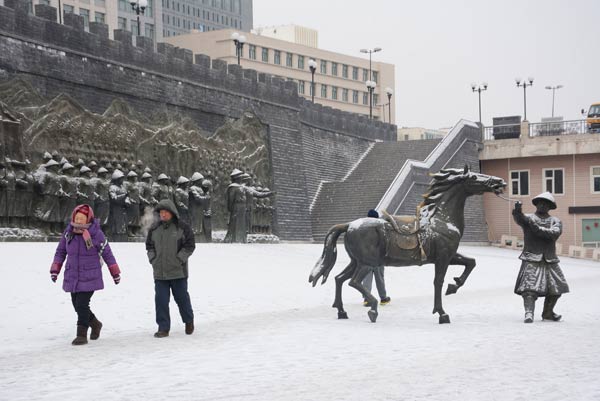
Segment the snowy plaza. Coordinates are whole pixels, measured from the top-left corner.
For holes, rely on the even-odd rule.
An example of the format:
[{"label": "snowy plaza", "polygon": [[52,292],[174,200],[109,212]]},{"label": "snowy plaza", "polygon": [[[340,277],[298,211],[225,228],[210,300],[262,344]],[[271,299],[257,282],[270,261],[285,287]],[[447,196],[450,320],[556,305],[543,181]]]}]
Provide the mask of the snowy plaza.
[{"label": "snowy plaza", "polygon": [[[322,244],[241,245],[199,244],[190,260],[189,288],[195,313],[196,332],[186,337],[175,303],[171,300],[171,337],[155,339],[153,275],[142,244],[113,243],[113,251],[123,271],[121,284],[114,286],[105,266],[105,289],[92,296],[91,308],[105,324],[100,339],[80,348],[70,345],[76,320],[68,294],[61,290],[62,275],[54,285],[48,273],[56,243],[1,243],[0,248],[4,263],[0,294],[3,310],[0,350],[0,400],[147,400],[164,398],[186,400],[600,400],[600,341],[600,268],[599,263],[562,257],[561,265],[572,290],[556,305],[564,320],[557,323],[543,322],[540,317],[543,301],[538,299],[535,324],[524,325],[522,298],[512,293],[519,266],[518,251],[488,247],[462,246],[459,251],[476,259],[478,264],[464,287],[455,295],[444,297],[444,306],[452,322],[442,326],[431,312],[433,301],[433,266],[386,268],[386,285],[393,302],[380,308],[378,323],[370,323],[358,292],[344,285],[344,299],[350,320],[339,320],[331,305],[334,295],[334,277],[349,261],[340,243],[338,260],[326,285],[313,288],[307,281],[310,270],[322,252]],[[463,268],[451,265],[445,283]]]}]

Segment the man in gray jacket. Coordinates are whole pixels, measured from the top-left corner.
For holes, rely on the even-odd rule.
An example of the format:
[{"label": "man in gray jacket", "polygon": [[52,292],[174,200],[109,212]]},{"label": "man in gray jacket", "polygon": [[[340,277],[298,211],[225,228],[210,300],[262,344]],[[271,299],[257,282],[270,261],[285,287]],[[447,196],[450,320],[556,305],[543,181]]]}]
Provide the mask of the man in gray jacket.
[{"label": "man in gray jacket", "polygon": [[194,330],[194,317],[188,290],[188,259],[195,250],[195,241],[193,231],[189,225],[179,219],[179,215],[176,207],[170,199],[162,199],[154,209],[159,217],[149,230],[146,242],[146,248],[149,261],[153,267],[155,284],[155,298],[156,320],[159,330],[153,335],[158,338],[168,337],[170,328],[169,304],[171,290],[179,309],[180,314],[185,325],[185,331],[189,336]]}]

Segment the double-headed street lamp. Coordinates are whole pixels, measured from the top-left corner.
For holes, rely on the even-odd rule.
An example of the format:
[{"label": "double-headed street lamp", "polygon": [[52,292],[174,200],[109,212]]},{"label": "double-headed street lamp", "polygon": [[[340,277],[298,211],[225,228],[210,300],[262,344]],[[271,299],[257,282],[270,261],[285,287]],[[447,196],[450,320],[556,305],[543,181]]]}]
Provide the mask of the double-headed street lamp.
[{"label": "double-headed street lamp", "polygon": [[372,53],[378,52],[382,50],[382,48],[377,47],[373,49],[360,49],[360,52],[363,53],[368,53],[369,55],[369,75],[368,80],[372,80]]},{"label": "double-headed street lamp", "polygon": [[391,98],[393,94],[393,90],[391,88],[387,87],[386,86],[385,90],[388,100],[388,107],[389,121],[388,121],[391,125]]},{"label": "double-headed street lamp", "polygon": [[546,86],[545,89],[550,90],[552,90],[552,117],[554,117],[554,113],[555,97],[555,92],[558,88],[559,89],[563,88],[563,85],[558,85],[554,86]]},{"label": "double-headed street lamp", "polygon": [[373,92],[376,86],[376,82],[375,82],[371,80],[367,80],[366,83],[369,95],[369,118],[372,119],[372,111],[373,101],[372,103],[373,97]]},{"label": "double-headed street lamp", "polygon": [[478,92],[479,100],[479,120],[480,126],[482,123],[481,100],[481,92],[487,90],[488,86],[487,82],[484,82],[478,85],[476,83],[472,83],[471,86],[473,92]]},{"label": "double-headed street lamp", "polygon": [[137,16],[138,36],[143,36],[141,32],[140,18],[140,14],[142,14],[143,15],[148,4],[148,0],[130,0],[130,2],[132,9],[136,12]]},{"label": "double-headed street lamp", "polygon": [[243,53],[243,47],[246,41],[246,39],[245,35],[241,35],[237,32],[233,32],[231,36],[236,48],[236,53],[238,65],[240,65],[240,59]]},{"label": "double-headed street lamp", "polygon": [[524,121],[527,121],[526,108],[526,88],[533,85],[534,78],[532,77],[528,77],[526,81],[524,79],[522,82],[521,78],[515,78],[515,80],[517,87],[523,87],[524,91]]},{"label": "double-headed street lamp", "polygon": [[309,69],[311,72],[312,77],[311,82],[311,91],[312,103],[314,103],[315,89],[315,85],[314,78],[317,67],[317,63],[314,59],[310,59],[308,62]]}]

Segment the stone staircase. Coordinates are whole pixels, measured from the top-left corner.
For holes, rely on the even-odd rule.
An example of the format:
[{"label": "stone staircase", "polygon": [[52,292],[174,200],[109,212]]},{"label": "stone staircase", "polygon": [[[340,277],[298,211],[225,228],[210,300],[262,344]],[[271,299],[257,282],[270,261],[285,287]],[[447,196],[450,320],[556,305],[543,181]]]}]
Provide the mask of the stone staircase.
[{"label": "stone staircase", "polygon": [[408,159],[424,161],[441,140],[417,140],[413,141],[389,142],[378,142],[370,149],[364,158],[342,182],[323,182],[316,198],[313,203],[311,214],[313,237],[314,241],[322,241],[329,228],[336,224],[348,222],[361,217],[365,217],[369,209],[374,209],[378,204],[404,164]]}]

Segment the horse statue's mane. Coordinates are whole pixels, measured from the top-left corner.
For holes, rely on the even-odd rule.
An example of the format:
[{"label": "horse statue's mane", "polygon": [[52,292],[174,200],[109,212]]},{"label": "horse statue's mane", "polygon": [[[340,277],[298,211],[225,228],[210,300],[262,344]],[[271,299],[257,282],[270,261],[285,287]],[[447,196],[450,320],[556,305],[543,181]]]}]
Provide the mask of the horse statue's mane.
[{"label": "horse statue's mane", "polygon": [[417,215],[423,211],[427,211],[429,216],[434,215],[437,203],[444,193],[451,187],[456,184],[457,180],[464,178],[465,171],[462,169],[457,169],[451,168],[449,169],[443,169],[439,172],[431,175],[433,179],[430,185],[429,190],[426,194],[422,195],[424,199],[417,207]]}]

